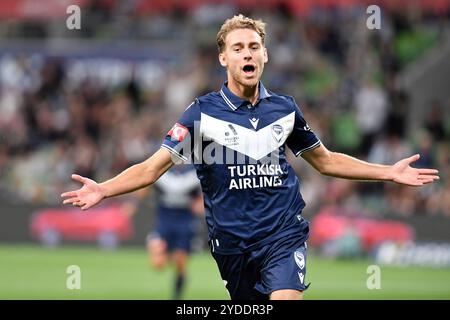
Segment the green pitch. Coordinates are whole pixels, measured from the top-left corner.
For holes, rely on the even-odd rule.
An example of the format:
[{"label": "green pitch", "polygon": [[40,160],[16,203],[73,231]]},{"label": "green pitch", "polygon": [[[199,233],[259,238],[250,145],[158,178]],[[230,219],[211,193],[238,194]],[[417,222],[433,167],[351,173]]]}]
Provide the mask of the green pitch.
[{"label": "green pitch", "polygon": [[[113,251],[103,251],[99,249],[87,247],[73,247],[65,246],[55,249],[46,249],[36,246],[0,245],[0,299],[170,299],[173,275],[171,267],[159,273],[149,268],[147,261],[147,255],[144,249],[123,248]],[[324,259],[311,254],[308,258],[308,272],[305,281],[313,283],[305,295],[305,299],[450,299],[450,269],[381,267],[381,289],[369,290],[366,285],[368,277],[367,268],[372,262],[363,260],[339,261]],[[229,299],[220,277],[216,265],[209,253],[193,255],[189,265],[189,272],[185,294],[185,299]],[[65,284],[71,275],[66,272],[70,265],[77,265],[81,271],[80,282],[81,290],[68,290]]]}]

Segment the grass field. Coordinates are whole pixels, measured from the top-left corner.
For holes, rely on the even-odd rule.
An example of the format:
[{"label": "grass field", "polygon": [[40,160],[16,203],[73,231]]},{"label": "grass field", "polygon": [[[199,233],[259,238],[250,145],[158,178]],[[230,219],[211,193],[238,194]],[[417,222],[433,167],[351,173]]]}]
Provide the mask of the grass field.
[{"label": "grass field", "polygon": [[[169,299],[173,276],[170,268],[162,272],[155,272],[148,267],[145,249],[124,248],[113,251],[104,251],[95,248],[66,246],[55,249],[43,249],[37,246],[13,245],[0,245],[0,299]],[[412,268],[381,267],[381,290],[369,290],[366,286],[368,275],[366,271],[371,262],[362,260],[354,261],[338,261],[325,259],[311,255],[308,258],[308,270],[306,282],[312,282],[311,286],[305,295],[305,299],[450,299],[450,269]],[[189,276],[184,299],[229,299],[221,280],[215,263],[209,253],[194,255],[189,266]],[[78,265],[81,270],[81,290],[70,290],[65,287],[69,275],[66,271],[69,265]]]}]

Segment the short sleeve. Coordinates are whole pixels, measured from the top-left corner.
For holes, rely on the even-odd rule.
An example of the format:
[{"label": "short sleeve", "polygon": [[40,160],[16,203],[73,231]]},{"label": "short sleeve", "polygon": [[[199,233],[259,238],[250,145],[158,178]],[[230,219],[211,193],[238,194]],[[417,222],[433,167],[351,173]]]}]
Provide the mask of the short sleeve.
[{"label": "short sleeve", "polygon": [[305,152],[313,149],[320,146],[321,142],[306,122],[300,109],[297,105],[293,98],[290,98],[294,109],[295,109],[295,121],[294,125],[293,130],[286,142],[288,146],[296,156],[298,156]]},{"label": "short sleeve", "polygon": [[185,111],[169,131],[166,136],[161,146],[161,147],[166,149],[178,158],[184,162],[188,161],[194,149],[195,143],[195,136],[198,135],[198,131],[200,119],[200,109],[198,100],[196,100],[190,105],[189,105]]}]

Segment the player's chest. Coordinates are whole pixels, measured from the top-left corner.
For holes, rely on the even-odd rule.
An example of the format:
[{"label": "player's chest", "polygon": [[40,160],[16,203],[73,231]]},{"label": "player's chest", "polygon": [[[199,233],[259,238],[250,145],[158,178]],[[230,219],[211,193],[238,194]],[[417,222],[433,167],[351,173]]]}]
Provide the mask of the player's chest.
[{"label": "player's chest", "polygon": [[201,113],[200,130],[202,137],[205,141],[213,141],[220,145],[235,151],[239,152],[257,160],[259,160],[283,145],[293,129],[295,120],[295,112],[262,112],[258,110],[239,110],[232,113],[228,112],[226,115]]}]

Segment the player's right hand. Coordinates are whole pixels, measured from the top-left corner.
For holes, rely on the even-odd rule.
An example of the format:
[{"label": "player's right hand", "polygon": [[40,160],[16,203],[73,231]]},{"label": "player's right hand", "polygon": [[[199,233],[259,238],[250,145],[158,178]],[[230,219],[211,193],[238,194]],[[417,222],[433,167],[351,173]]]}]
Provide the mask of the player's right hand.
[{"label": "player's right hand", "polygon": [[86,210],[100,202],[105,196],[104,192],[98,183],[88,178],[74,174],[70,177],[74,180],[79,182],[83,184],[83,185],[80,189],[73,191],[66,192],[60,195],[62,198],[66,198],[63,202],[63,204],[71,204],[75,206],[79,207],[83,210]]}]

